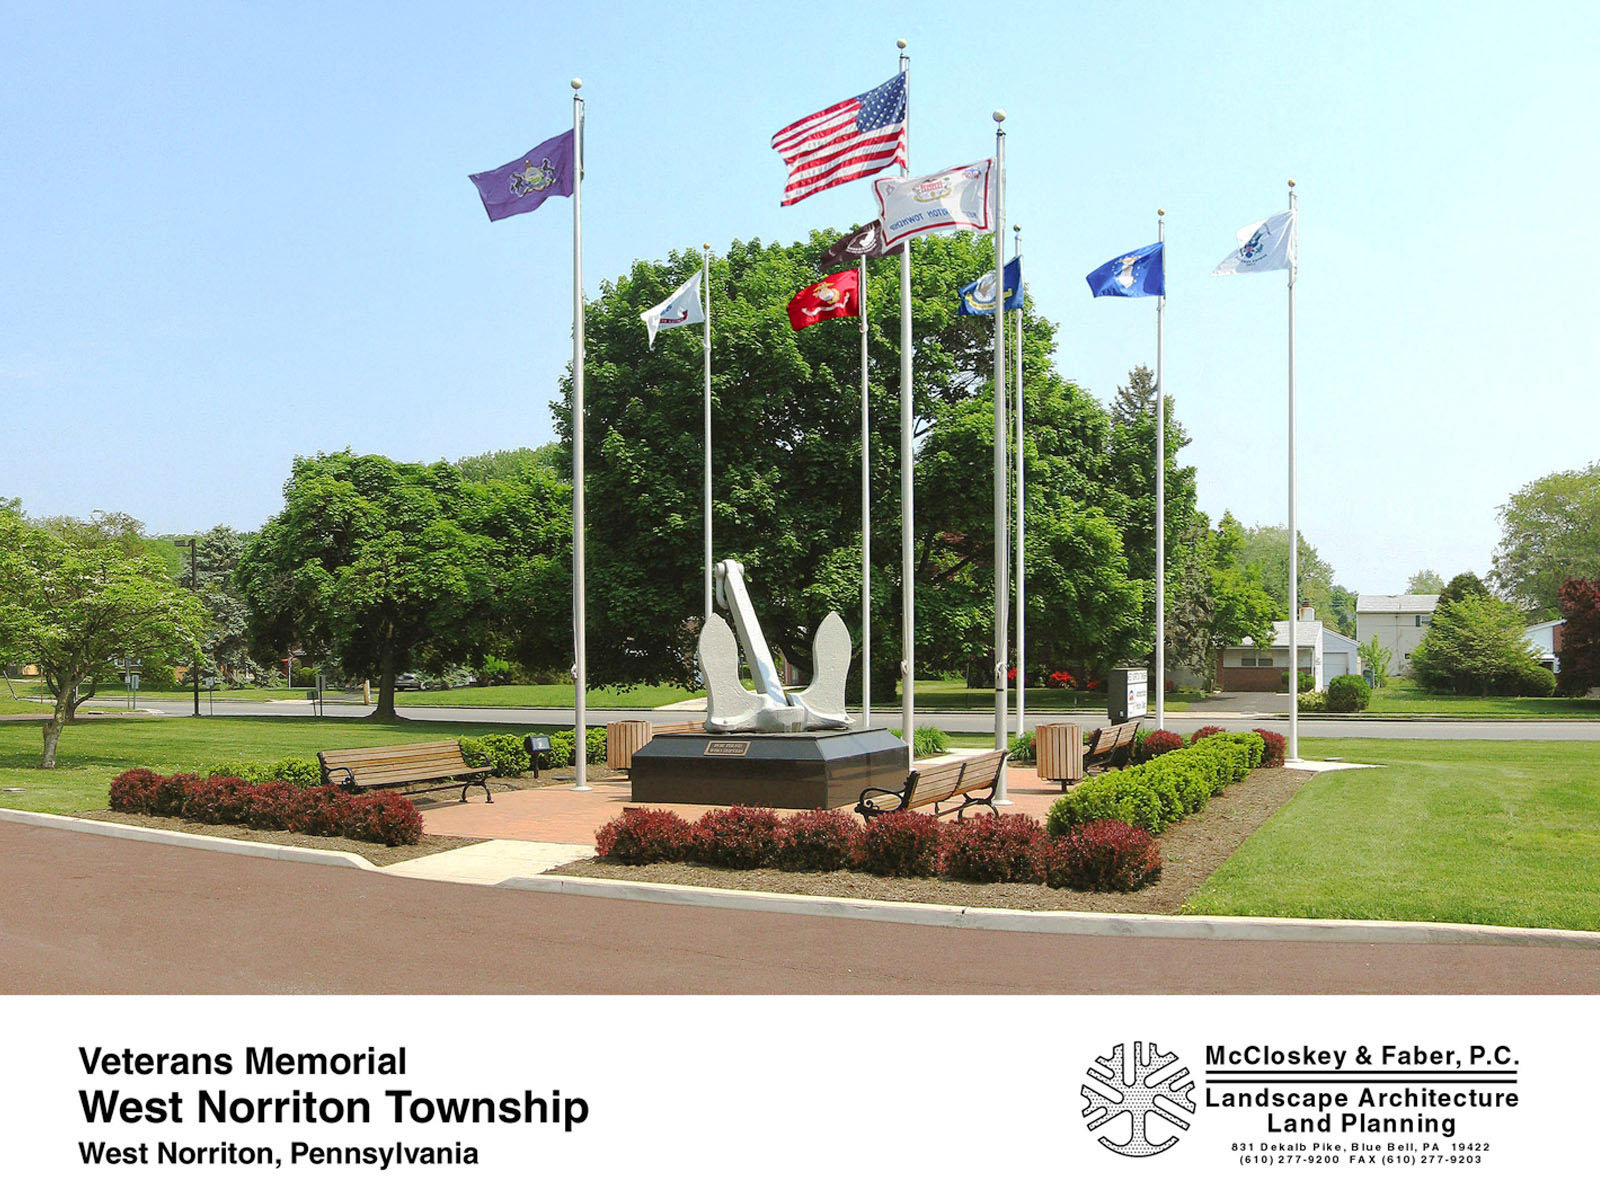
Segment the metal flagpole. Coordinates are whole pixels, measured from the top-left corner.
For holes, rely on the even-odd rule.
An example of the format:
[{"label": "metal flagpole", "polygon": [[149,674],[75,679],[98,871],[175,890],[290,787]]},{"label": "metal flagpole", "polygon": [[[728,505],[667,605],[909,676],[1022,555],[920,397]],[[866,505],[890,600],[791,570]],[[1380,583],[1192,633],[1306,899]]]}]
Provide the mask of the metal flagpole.
[{"label": "metal flagpole", "polygon": [[573,542],[574,576],[573,607],[574,624],[575,740],[576,790],[588,790],[586,767],[587,730],[586,715],[586,687],[584,459],[584,319],[582,282],[581,185],[583,174],[583,129],[584,101],[578,93],[582,85],[581,79],[575,78],[570,82],[574,92],[573,279]]},{"label": "metal flagpole", "polygon": [[[1155,393],[1156,425],[1155,602],[1155,694],[1156,722],[1158,730],[1164,730],[1165,638],[1165,409],[1163,373],[1165,282],[1161,294],[1157,298],[1157,331]],[[1158,242],[1163,244],[1162,254],[1164,267],[1164,209],[1158,209]]]},{"label": "metal flagpole", "polygon": [[861,342],[860,349],[861,371],[861,452],[862,587],[862,729],[871,728],[871,562],[870,541],[869,402],[868,378],[869,356],[867,294],[867,256],[861,255],[858,265],[858,302]]},{"label": "metal flagpole", "polygon": [[[901,559],[902,608],[902,658],[901,662],[902,728],[909,763],[914,763],[914,510],[913,505],[914,477],[911,282],[910,258],[911,242],[902,243],[900,261],[901,438],[901,471],[902,552]],[[901,177],[909,177],[909,57],[905,54],[906,40],[899,39],[901,73],[905,80],[906,114],[906,161],[901,168]]]},{"label": "metal flagpole", "polygon": [[[1009,605],[1008,570],[1009,554],[1007,490],[1007,417],[1005,405],[1006,375],[1004,306],[1004,122],[1005,110],[995,110],[993,117],[996,123],[994,245],[995,255],[996,302],[994,328],[994,406],[995,638],[995,748],[1003,751],[1007,746],[1007,656],[1008,652],[1007,619]],[[997,781],[994,799],[1005,800],[1005,780],[1003,770]]]},{"label": "metal flagpole", "polygon": [[704,572],[703,585],[704,621],[708,625],[713,612],[712,486],[711,337],[711,294],[709,260],[709,243],[703,243],[704,314],[703,330],[704,374]]},{"label": "metal flagpole", "polygon": [[1289,181],[1290,239],[1290,259],[1288,273],[1288,526],[1289,548],[1289,689],[1291,699],[1287,761],[1298,761],[1298,579],[1296,448],[1295,374],[1294,363],[1294,288],[1297,271],[1297,243],[1295,180]]},{"label": "metal flagpole", "polygon": [[[1026,671],[1025,642],[1024,493],[1022,319],[1023,315],[1020,303],[1017,310],[1014,352],[1016,363],[1015,390],[1015,568],[1017,676],[1016,701],[1016,730],[1019,737],[1025,732],[1025,705]],[[1019,262],[1019,287],[1025,291],[1020,258],[1020,225],[1013,225],[1013,253]],[[1003,306],[1003,279],[1000,288]]]}]

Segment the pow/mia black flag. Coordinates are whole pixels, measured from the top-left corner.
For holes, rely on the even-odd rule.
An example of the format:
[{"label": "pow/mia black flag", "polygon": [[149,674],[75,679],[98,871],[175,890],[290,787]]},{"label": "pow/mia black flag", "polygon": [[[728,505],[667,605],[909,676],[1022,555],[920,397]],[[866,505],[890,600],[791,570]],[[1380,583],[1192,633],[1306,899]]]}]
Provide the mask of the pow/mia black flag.
[{"label": "pow/mia black flag", "polygon": [[861,257],[876,258],[896,252],[884,250],[885,239],[881,221],[875,220],[869,224],[859,228],[835,242],[824,251],[822,259],[823,270],[830,273],[848,265]]}]

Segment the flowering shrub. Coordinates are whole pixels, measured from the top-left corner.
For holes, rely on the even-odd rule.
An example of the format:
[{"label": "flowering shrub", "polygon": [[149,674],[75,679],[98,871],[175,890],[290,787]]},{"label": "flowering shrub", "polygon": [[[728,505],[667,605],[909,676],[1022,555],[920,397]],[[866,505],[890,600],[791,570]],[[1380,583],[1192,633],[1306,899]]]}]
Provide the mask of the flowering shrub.
[{"label": "flowering shrub", "polygon": [[1213,735],[1224,732],[1223,727],[1212,725],[1207,725],[1195,730],[1190,739],[1191,745]]},{"label": "flowering shrub", "polygon": [[776,813],[768,808],[736,806],[725,810],[715,808],[705,813],[692,826],[691,854],[696,861],[707,865],[748,869],[771,865],[777,856],[779,822]]},{"label": "flowering shrub", "polygon": [[844,810],[818,810],[797,813],[783,822],[779,827],[776,866],[786,871],[832,871],[849,868],[856,862],[862,826]]},{"label": "flowering shrub", "polygon": [[1264,746],[1263,754],[1260,765],[1264,767],[1283,767],[1286,755],[1286,740],[1282,735],[1263,729],[1257,729],[1253,731],[1262,738]]},{"label": "flowering shrub", "polygon": [[1046,680],[1046,687],[1065,689],[1072,689],[1076,687],[1076,681],[1070,672],[1062,670],[1051,673]]},{"label": "flowering shrub", "polygon": [[863,869],[873,874],[893,876],[930,876],[936,874],[940,835],[938,820],[930,814],[905,811],[885,814],[868,820],[860,838],[861,862]]},{"label": "flowering shrub", "polygon": [[1004,816],[986,815],[970,821],[960,821],[942,828],[940,873],[951,878],[980,882],[1040,882],[1044,877],[1046,839],[1043,827],[1032,816],[1009,814]]},{"label": "flowering shrub", "polygon": [[140,768],[119,775],[111,784],[111,807],[117,811],[181,817],[206,823],[245,824],[253,828],[381,842],[390,846],[416,844],[422,835],[422,820],[411,800],[393,791],[355,795],[333,787],[300,788],[283,780],[253,785],[238,777],[214,776],[204,779],[183,773],[165,778]]},{"label": "flowering shrub", "polygon": [[142,768],[135,768],[122,773],[112,780],[109,790],[109,807],[115,811],[148,813],[153,811],[154,794],[161,778],[155,772]]},{"label": "flowering shrub", "polygon": [[1017,677],[1017,668],[1013,666],[1008,668],[1007,673],[1007,682],[1011,684],[1015,684]]},{"label": "flowering shrub", "polygon": [[611,859],[629,865],[642,865],[660,861],[679,862],[688,860],[692,840],[692,827],[674,812],[632,807],[600,828],[596,837],[596,850],[599,857]]},{"label": "flowering shrub", "polygon": [[1089,891],[1134,891],[1159,877],[1161,866],[1159,850],[1148,832],[1117,820],[1097,820],[1076,827],[1048,843],[1045,860],[1045,880],[1050,887]]},{"label": "flowering shrub", "polygon": [[1182,737],[1175,733],[1163,730],[1156,730],[1150,732],[1138,742],[1136,758],[1141,762],[1145,762],[1174,750],[1181,749],[1184,745]]}]

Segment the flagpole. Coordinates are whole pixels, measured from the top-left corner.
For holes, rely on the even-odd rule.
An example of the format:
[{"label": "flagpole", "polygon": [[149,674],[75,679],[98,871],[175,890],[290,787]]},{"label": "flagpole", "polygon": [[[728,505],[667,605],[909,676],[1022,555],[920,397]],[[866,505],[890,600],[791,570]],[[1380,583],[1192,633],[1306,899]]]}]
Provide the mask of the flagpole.
[{"label": "flagpole", "polygon": [[711,323],[711,293],[709,259],[709,243],[703,243],[704,314],[703,331],[704,372],[704,517],[703,521],[704,543],[703,586],[704,624],[709,624],[713,611],[712,468]]},{"label": "flagpole", "polygon": [[[902,729],[909,763],[914,763],[914,502],[914,462],[910,240],[901,245],[900,270],[901,435],[900,441],[902,538],[901,557],[902,611],[902,659],[901,663]],[[909,56],[905,53],[906,39],[898,39],[900,69],[904,78],[906,161],[901,167],[901,178],[909,177],[910,86],[909,81]]]},{"label": "flagpole", "polygon": [[[1165,676],[1165,487],[1165,410],[1163,373],[1165,288],[1163,279],[1162,293],[1157,297],[1156,393],[1155,397],[1156,423],[1155,608],[1155,690],[1156,722],[1158,730],[1164,730],[1165,708],[1164,690]],[[1162,243],[1163,277],[1164,273],[1164,209],[1158,209],[1158,243]]]},{"label": "flagpole", "polygon": [[[1009,561],[1007,495],[1007,417],[1005,405],[1006,375],[1004,306],[1004,185],[1005,111],[996,109],[993,115],[996,125],[994,244],[996,291],[994,331],[994,405],[995,637],[995,748],[1003,751],[1007,746],[1007,665],[1008,639],[1006,627],[1009,603],[1008,570]],[[1005,774],[1002,770],[997,781],[994,798],[1003,802],[1005,798]]]},{"label": "flagpole", "polygon": [[586,700],[586,634],[584,476],[584,319],[582,278],[581,185],[583,174],[583,130],[584,102],[579,92],[583,81],[573,77],[574,166],[573,189],[573,472],[574,650],[575,790],[588,790],[586,769],[587,747]]},{"label": "flagpole", "polygon": [[1295,377],[1294,352],[1294,288],[1297,271],[1296,221],[1297,199],[1294,192],[1295,180],[1289,181],[1290,237],[1290,259],[1288,267],[1288,518],[1289,553],[1289,669],[1290,715],[1287,760],[1294,763],[1298,758],[1298,566]]},{"label": "flagpole", "polygon": [[861,255],[858,265],[858,301],[860,333],[861,391],[861,427],[862,615],[862,729],[871,728],[871,589],[869,432],[869,397],[868,378],[869,356],[867,294],[867,256]]},{"label": "flagpole", "polygon": [[[1022,317],[1021,295],[1016,313],[1016,326],[1014,351],[1016,362],[1015,389],[1015,574],[1017,673],[1016,730],[1019,737],[1025,732],[1025,701],[1026,679],[1025,629],[1024,491]],[[1013,253],[1019,263],[1019,287],[1025,294],[1020,251],[1020,224],[1013,226]],[[1004,280],[999,289],[1003,309]]]}]

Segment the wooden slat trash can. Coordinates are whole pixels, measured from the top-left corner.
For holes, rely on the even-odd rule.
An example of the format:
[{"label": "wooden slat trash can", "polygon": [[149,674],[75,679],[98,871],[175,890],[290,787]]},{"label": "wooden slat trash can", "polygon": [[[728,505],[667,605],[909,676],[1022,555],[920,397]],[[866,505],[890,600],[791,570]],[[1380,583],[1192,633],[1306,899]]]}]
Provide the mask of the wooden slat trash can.
[{"label": "wooden slat trash can", "polygon": [[631,719],[608,723],[606,727],[606,766],[613,770],[630,770],[633,753],[651,740],[655,728],[650,721]]},{"label": "wooden slat trash can", "polygon": [[1084,777],[1082,729],[1077,725],[1068,723],[1040,724],[1035,731],[1036,771],[1040,779],[1063,783],[1076,782]]}]

